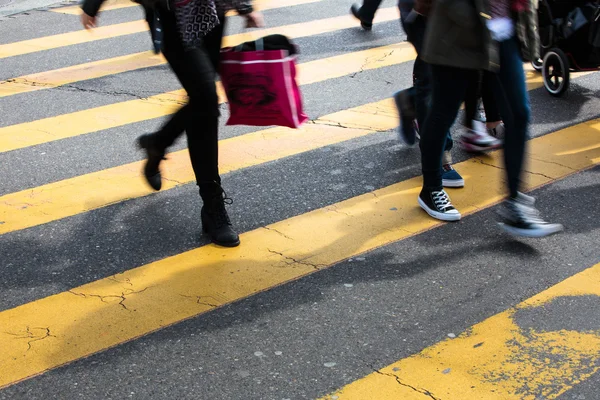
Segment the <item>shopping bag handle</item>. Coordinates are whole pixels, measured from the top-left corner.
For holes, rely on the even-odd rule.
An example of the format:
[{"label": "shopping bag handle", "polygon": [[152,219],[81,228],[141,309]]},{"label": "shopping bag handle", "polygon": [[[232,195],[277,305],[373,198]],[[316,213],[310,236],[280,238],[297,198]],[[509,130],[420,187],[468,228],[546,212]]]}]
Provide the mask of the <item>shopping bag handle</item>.
[{"label": "shopping bag handle", "polygon": [[255,41],[255,47],[256,51],[264,51],[264,42],[262,37]]},{"label": "shopping bag handle", "polygon": [[[260,38],[255,41],[255,50],[258,51],[264,51],[264,42],[263,38]],[[238,52],[242,51],[242,48],[244,43],[242,43],[237,46],[236,46],[234,50]]]}]

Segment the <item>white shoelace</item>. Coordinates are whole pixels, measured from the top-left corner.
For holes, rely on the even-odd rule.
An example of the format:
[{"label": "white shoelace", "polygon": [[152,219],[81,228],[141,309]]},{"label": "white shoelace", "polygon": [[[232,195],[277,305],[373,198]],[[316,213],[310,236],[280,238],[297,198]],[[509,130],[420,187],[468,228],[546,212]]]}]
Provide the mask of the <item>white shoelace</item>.
[{"label": "white shoelace", "polygon": [[453,208],[452,203],[451,205],[450,199],[446,192],[444,190],[440,191],[436,191],[432,192],[432,198],[436,208],[445,212],[449,209]]}]

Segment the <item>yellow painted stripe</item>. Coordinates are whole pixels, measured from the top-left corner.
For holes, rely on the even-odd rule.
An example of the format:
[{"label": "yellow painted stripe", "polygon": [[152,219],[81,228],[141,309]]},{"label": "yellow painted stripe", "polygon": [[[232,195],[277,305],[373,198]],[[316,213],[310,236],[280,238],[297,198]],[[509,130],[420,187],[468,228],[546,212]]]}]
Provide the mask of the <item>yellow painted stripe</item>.
[{"label": "yellow painted stripe", "polygon": [[0,59],[10,57],[32,53],[40,51],[52,49],[106,39],[147,31],[148,27],[147,23],[142,20],[99,27],[89,31],[82,30],[23,41],[0,45]]},{"label": "yellow painted stripe", "polygon": [[[550,317],[555,321],[565,317],[554,315],[546,309],[540,309],[565,297],[573,302],[580,296],[600,296],[600,263],[575,275],[508,310],[494,316],[472,327],[455,339],[448,339],[425,349],[419,353],[390,365],[359,380],[324,398],[328,400],[411,399],[420,400],[434,398],[448,400],[480,399],[493,400],[515,400],[554,399],[600,370],[600,332],[568,329],[546,330],[543,325]],[[521,327],[515,317],[522,313],[533,314],[540,315],[534,322],[534,326]]]},{"label": "yellow painted stripe", "polygon": [[23,76],[5,81],[0,81],[0,98],[8,96],[40,90],[47,89],[82,81],[149,67],[161,65],[165,63],[164,57],[157,55],[150,51],[97,61],[40,73]]},{"label": "yellow painted stripe", "polygon": [[[105,26],[101,26],[89,31],[84,29],[61,34],[0,45],[0,59],[20,55],[67,46],[123,36],[148,31],[148,26],[145,20],[137,20],[135,21]],[[389,10],[395,10],[397,19],[397,8],[391,7],[383,10],[386,16]],[[379,14],[375,22],[381,22],[385,20]],[[280,33],[276,28],[271,28],[270,31]],[[352,26],[357,26],[355,20]],[[328,30],[323,31],[328,33]]]},{"label": "yellow painted stripe", "polygon": [[[151,193],[144,180],[141,173],[144,162],[140,161],[64,180],[0,197],[0,234],[27,228],[96,209],[128,199],[145,196]],[[397,125],[398,117],[392,100],[385,100],[324,116],[314,123],[306,124],[297,132],[287,128],[272,128],[220,141],[220,172],[225,173],[275,160],[380,131],[388,130]],[[194,177],[187,149],[168,154],[168,161],[163,163],[163,191],[193,181]]]},{"label": "yellow painted stripe", "polygon": [[[143,52],[134,54],[98,61],[20,77],[0,82],[0,97],[8,96],[56,87],[76,82],[164,64],[166,61],[162,55],[157,56],[150,52]],[[226,36],[223,41],[223,46],[234,46],[245,41],[254,40],[260,37],[276,33],[285,35],[291,38],[298,38],[321,34],[356,26],[356,21],[349,15],[330,18],[289,25],[258,30]],[[378,23],[398,19],[397,7],[393,7],[380,10],[381,14],[378,19]]]},{"label": "yellow painted stripe", "polygon": [[[186,99],[185,93],[182,89],[143,99],[122,102],[16,125],[0,128],[0,153],[52,141],[76,136],[146,120],[165,116],[174,113]],[[298,66],[298,82],[303,85],[310,84],[340,77],[366,70],[380,68],[405,62],[414,59],[416,55],[411,45],[407,43],[400,43],[303,63]],[[222,88],[219,84],[220,101],[225,102],[225,96]]]},{"label": "yellow painted stripe", "polygon": [[[149,191],[144,182],[141,171],[144,162],[140,161],[60,181],[0,197],[0,234],[11,232],[54,221],[96,209],[125,200],[149,195]],[[392,103],[389,99],[322,116],[315,122],[319,126],[305,125],[300,129],[301,134],[292,133],[286,128],[275,128],[263,130],[220,142],[221,173],[225,173],[300,153],[372,133],[392,129],[398,124],[397,113]],[[162,191],[194,181],[194,177],[190,167],[187,149],[169,154],[169,161],[163,164],[163,173],[166,179],[163,183]],[[321,129],[322,124],[329,124],[335,128]]]},{"label": "yellow painted stripe", "polygon": [[[254,0],[253,3],[254,9],[258,11],[262,11],[270,9],[300,5],[318,2],[322,0]],[[107,11],[138,6],[140,5],[130,0],[108,0],[103,5],[101,9],[102,12]],[[74,15],[81,15],[81,10],[80,6],[69,6],[67,7],[63,7],[51,9],[51,12]],[[234,10],[227,15],[233,15],[237,14]]]},{"label": "yellow painted stripe", "polygon": [[[143,266],[5,311],[0,312],[0,387],[5,386],[208,311],[222,305],[301,277],[346,259],[442,224],[426,216],[418,207],[416,201],[422,182],[419,177],[406,181],[255,230],[241,235],[242,245],[231,250],[209,245]],[[594,120],[531,140],[530,147],[535,161],[530,163],[524,176],[524,190],[528,190],[600,163],[600,149],[597,145],[600,120]],[[468,189],[452,192],[453,203],[466,215],[490,206],[503,199],[503,170],[475,158],[456,165],[466,180]],[[489,156],[499,161],[502,153],[496,152]]]}]

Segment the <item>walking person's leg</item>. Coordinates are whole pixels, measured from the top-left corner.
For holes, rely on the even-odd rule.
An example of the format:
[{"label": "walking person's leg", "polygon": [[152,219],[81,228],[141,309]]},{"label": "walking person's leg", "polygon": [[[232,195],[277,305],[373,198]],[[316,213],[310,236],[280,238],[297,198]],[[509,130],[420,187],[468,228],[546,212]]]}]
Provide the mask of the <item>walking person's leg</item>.
[{"label": "walking person's leg", "polygon": [[376,12],[381,4],[382,0],[363,0],[363,5],[353,4],[350,10],[353,16],[358,19],[361,23],[362,28],[366,30],[371,30],[374,17]]},{"label": "walking person's leg", "polygon": [[485,122],[481,121],[478,115],[479,111],[478,106],[479,101],[482,96],[484,74],[480,72],[473,80],[469,83],[465,100],[464,126],[465,130],[461,138],[462,144],[466,151],[473,152],[483,152],[501,148],[501,142],[496,138],[490,135],[487,130]]},{"label": "walking person's leg", "polygon": [[494,88],[500,112],[503,117],[506,128],[504,144],[504,157],[509,193],[509,197],[504,203],[500,212],[503,228],[513,234],[530,237],[541,237],[563,230],[561,225],[548,223],[542,220],[534,206],[534,199],[520,192],[523,167],[530,114],[529,100],[524,73],[517,40],[514,38],[500,43],[500,55],[501,67],[494,82]]},{"label": "walking person's leg", "polygon": [[[413,145],[416,141],[416,130],[414,126],[415,118],[419,129],[423,129],[429,110],[431,99],[431,67],[420,57],[425,36],[427,20],[424,16],[417,14],[411,15],[414,3],[407,1],[399,1],[398,5],[400,10],[401,20],[402,25],[407,35],[407,39],[414,47],[417,54],[413,67],[413,87],[394,94],[394,99],[401,119],[399,131],[402,140],[409,145]],[[453,147],[453,142],[449,129],[445,141],[442,171],[442,180],[443,186],[457,188],[464,186],[464,179],[452,166],[451,151]]]},{"label": "walking person's leg", "polygon": [[416,141],[415,119],[422,129],[429,107],[431,87],[429,66],[425,63],[419,55],[421,53],[426,27],[426,17],[419,15],[415,15],[414,18],[409,18],[413,6],[408,2],[399,2],[399,7],[402,26],[407,35],[408,42],[412,44],[417,54],[413,66],[413,87],[398,92],[394,94],[394,100],[399,113],[400,119],[399,134],[402,141],[410,146],[414,145]]},{"label": "walking person's leg", "polygon": [[466,87],[469,81],[474,75],[475,71],[436,65],[431,65],[432,89],[432,99],[430,111],[421,134],[420,142],[423,178],[423,188],[418,199],[419,205],[429,214],[435,218],[446,221],[455,221],[461,218],[460,213],[453,207],[447,194],[443,189],[442,174],[442,160],[447,138],[447,133],[454,122],[466,94]]},{"label": "walking person's leg", "polygon": [[[154,154],[163,153],[185,129],[191,161],[203,202],[201,216],[203,228],[215,243],[226,246],[235,246],[239,244],[239,237],[232,229],[225,207],[224,193],[220,185],[221,181],[218,170],[218,118],[220,114],[215,80],[218,63],[217,50],[220,46],[223,27],[216,27],[205,37],[203,46],[185,51],[176,26],[174,14],[166,10],[161,10],[164,37],[163,46],[163,54],[189,96],[189,102],[178,111],[157,133],[143,136],[141,141],[147,144],[146,148],[149,156],[148,165],[155,160]],[[219,16],[223,24],[224,17]]]},{"label": "walking person's leg", "polygon": [[493,79],[495,79],[494,74],[488,71],[485,71],[483,76],[481,90],[481,96],[486,118],[486,127],[489,134],[497,139],[501,141],[504,137],[505,128],[499,111],[493,88]]}]

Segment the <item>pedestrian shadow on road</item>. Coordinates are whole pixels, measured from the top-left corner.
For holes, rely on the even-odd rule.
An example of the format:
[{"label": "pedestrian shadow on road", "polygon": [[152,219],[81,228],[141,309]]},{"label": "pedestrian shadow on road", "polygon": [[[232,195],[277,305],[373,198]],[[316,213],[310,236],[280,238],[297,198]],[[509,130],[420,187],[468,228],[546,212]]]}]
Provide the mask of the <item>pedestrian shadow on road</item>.
[{"label": "pedestrian shadow on road", "polygon": [[[469,234],[473,237],[456,236],[448,246],[422,246],[412,249],[410,254],[400,251],[380,250],[360,261],[356,260],[366,248],[373,249],[367,242],[373,239],[369,229],[375,217],[384,216],[377,221],[381,234],[398,229],[404,219],[402,215],[371,201],[366,201],[365,206],[354,210],[351,231],[345,218],[339,217],[336,237],[332,238],[318,230],[313,230],[314,241],[309,248],[293,246],[294,233],[282,231],[282,235],[292,237],[289,241],[278,237],[277,243],[260,244],[273,248],[272,257],[260,260],[254,256],[256,243],[245,241],[238,255],[235,250],[214,248],[193,250],[182,263],[187,264],[182,271],[158,275],[156,280],[149,282],[147,273],[133,270],[114,277],[116,282],[125,282],[133,291],[126,293],[125,308],[118,298],[121,293],[91,314],[77,318],[67,332],[57,335],[59,342],[47,356],[46,363],[67,362],[64,357],[74,353],[71,344],[85,333],[87,343],[79,349],[92,352],[94,344],[114,335],[122,340],[121,327],[141,326],[144,330],[131,337],[147,334],[148,327],[163,328],[172,324],[167,333],[157,333],[147,340],[163,340],[181,336],[191,325],[200,333],[208,333],[254,322],[266,315],[290,309],[301,308],[321,301],[324,289],[344,283],[402,281],[465,259],[465,250],[473,248],[492,259],[499,253],[505,252],[520,259],[538,258],[537,250],[529,245],[517,245],[513,242],[507,247],[498,246],[499,239],[491,241],[474,231]],[[235,316],[222,318],[207,316],[194,319],[182,325],[176,322],[207,312],[216,310],[216,306],[233,301],[233,305],[227,307]],[[341,250],[354,258],[356,262],[341,261],[326,269],[320,255],[338,254]],[[249,288],[256,283],[255,271],[272,271],[264,276],[267,287]],[[278,289],[270,289],[269,278],[280,284],[314,272],[314,275],[283,285]],[[119,350],[117,358],[136,353],[136,343]],[[170,315],[183,309],[192,310],[190,315],[179,314],[175,321],[169,323]],[[206,263],[201,254],[213,254],[210,258],[223,261]],[[337,208],[326,211],[336,215],[351,211]],[[150,296],[150,303],[139,302],[135,296]],[[152,289],[169,288],[172,294],[164,297],[164,291]],[[413,196],[412,190],[407,190],[399,196]],[[247,306],[257,302],[265,302],[261,307]],[[416,206],[405,212],[421,212]],[[83,300],[98,302],[102,300],[90,297]],[[364,232],[355,232],[358,226],[364,227]],[[407,303],[403,307],[416,307],[419,305]],[[394,196],[398,193],[388,193],[379,197]],[[516,271],[522,266],[516,262],[513,267]],[[269,289],[268,293],[256,294],[263,289]],[[245,292],[240,301],[235,297]],[[110,326],[101,323],[111,320]],[[296,269],[304,271],[297,276]],[[373,197],[367,193],[365,200]],[[282,227],[270,227],[279,231]]]}]

